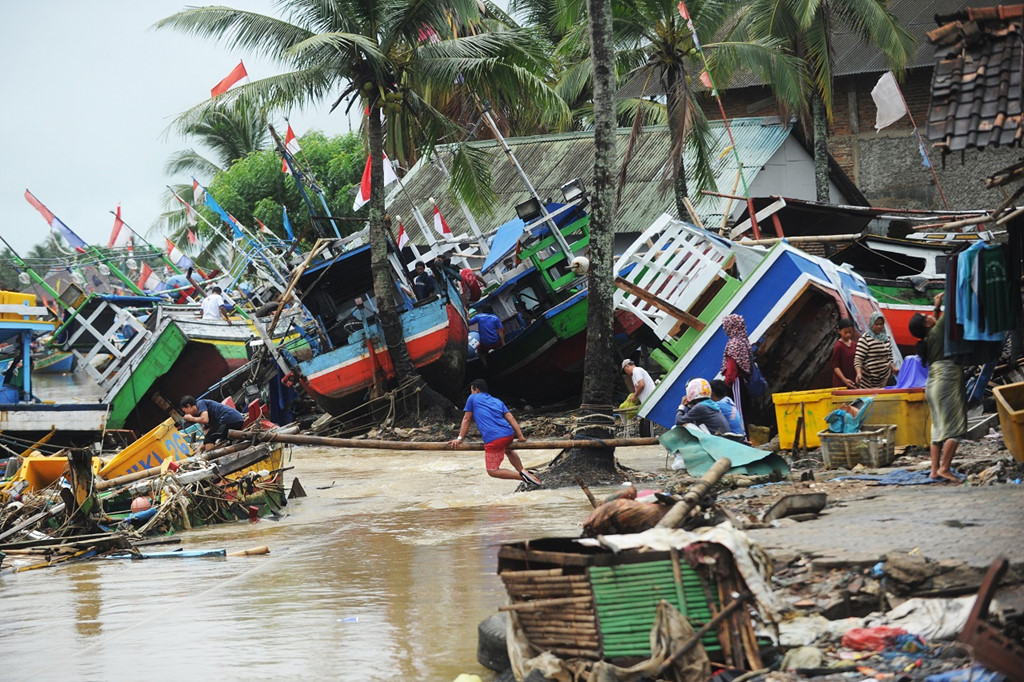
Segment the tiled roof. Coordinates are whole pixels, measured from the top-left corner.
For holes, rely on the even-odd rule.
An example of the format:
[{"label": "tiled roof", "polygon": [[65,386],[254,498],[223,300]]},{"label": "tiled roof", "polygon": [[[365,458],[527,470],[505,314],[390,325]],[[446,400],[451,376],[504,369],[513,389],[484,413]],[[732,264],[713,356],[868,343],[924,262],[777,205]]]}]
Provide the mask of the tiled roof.
[{"label": "tiled roof", "polygon": [[932,80],[932,96],[926,135],[944,152],[958,151],[967,148],[1019,144],[1022,137],[1022,43],[1021,25],[1024,18],[1024,4],[984,8],[970,8],[950,16],[936,18],[941,26],[929,33],[929,38],[936,46],[936,63]]},{"label": "tiled roof", "polygon": [[[906,65],[908,69],[934,66],[934,52],[926,37],[926,32],[935,26],[935,16],[961,11],[967,5],[983,4],[986,0],[893,0],[889,5],[890,11],[915,39],[917,47]],[[832,32],[833,75],[837,77],[866,73],[880,73],[888,70],[884,58],[878,49],[866,49],[860,34],[837,22]],[[648,97],[663,94],[657,77],[651,78],[645,88],[646,72],[637,72],[616,94],[617,98],[637,97],[642,93]],[[722,90],[728,90],[762,85],[763,81],[753,73],[739,72],[734,75]],[[700,36],[705,41],[709,40],[704,36]]]},{"label": "tiled roof", "polygon": [[[618,233],[635,233],[644,230],[662,213],[676,214],[672,188],[661,182],[669,148],[669,128],[661,126],[645,129],[634,149],[616,219]],[[576,178],[582,179],[588,191],[593,189],[593,132],[580,132],[509,139],[505,140],[541,198],[562,201],[561,186]],[[387,211],[393,216],[398,214],[413,243],[427,245],[421,230],[413,218],[412,205],[418,206],[428,226],[432,226],[430,197],[436,198],[439,209],[456,236],[471,235],[468,223],[461,210],[453,204],[447,192],[448,180],[437,164],[422,158],[402,180],[401,186],[393,185],[387,197]],[[733,119],[731,126],[748,185],[791,133],[791,127],[779,125],[776,118],[758,118]],[[493,186],[499,196],[491,217],[477,216],[479,228],[486,234],[516,216],[515,207],[530,198],[524,184],[495,141],[473,142],[491,153]],[[711,128],[717,139],[711,144],[716,183],[722,192],[730,193],[737,176],[737,168],[724,127],[720,122],[711,122]],[[719,225],[728,200],[700,195],[690,197],[705,224]],[[622,158],[631,129],[618,129],[618,160]],[[692,153],[687,151],[686,166],[691,174],[694,163]],[[443,159],[447,154],[444,148],[438,148]]]}]

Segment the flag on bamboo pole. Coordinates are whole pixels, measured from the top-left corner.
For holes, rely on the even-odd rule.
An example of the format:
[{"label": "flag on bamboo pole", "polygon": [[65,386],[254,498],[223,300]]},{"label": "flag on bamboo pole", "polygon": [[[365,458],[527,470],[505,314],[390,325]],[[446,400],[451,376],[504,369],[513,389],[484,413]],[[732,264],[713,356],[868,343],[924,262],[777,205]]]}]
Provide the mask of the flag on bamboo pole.
[{"label": "flag on bamboo pole", "polygon": [[204,188],[193,177],[193,204],[202,204],[205,192]]},{"label": "flag on bamboo pole", "polygon": [[892,71],[887,71],[881,76],[872,90],[871,95],[877,109],[875,127],[877,132],[894,123],[907,114],[906,104]]},{"label": "flag on bamboo pole", "polygon": [[121,205],[118,203],[115,213],[115,219],[110,239],[108,243],[108,248],[119,248],[126,247],[128,252],[131,253],[133,246],[130,230],[125,227],[121,217]]},{"label": "flag on bamboo pole", "polygon": [[52,229],[57,229],[60,233],[77,252],[84,253],[87,249],[87,245],[80,237],[58,218],[29,191],[26,188],[25,195],[26,199],[45,219]]},{"label": "flag on bamboo pole", "polygon": [[[288,122],[284,146],[286,151],[294,157],[301,149],[296,136],[289,123]],[[290,173],[287,161],[282,158],[282,173]]]},{"label": "flag on bamboo pole", "polygon": [[191,229],[187,229],[187,237],[190,245],[194,245],[199,241],[196,235]]},{"label": "flag on bamboo pole", "polygon": [[453,234],[435,202],[434,204],[433,209],[434,228],[443,238],[448,238],[453,236]]},{"label": "flag on bamboo pole", "polygon": [[226,223],[232,228],[234,239],[242,239],[244,236],[233,217],[224,210],[215,200],[203,186],[193,179],[194,187],[194,196],[197,195],[201,197],[205,197],[205,204],[209,207]]},{"label": "flag on bamboo pole", "polygon": [[[184,206],[186,221],[189,226],[195,226],[198,222],[198,213],[192,206],[178,195],[175,191],[171,190],[174,197]],[[190,243],[195,243],[194,240],[195,236],[189,229],[190,239]]]},{"label": "flag on bamboo pole", "polygon": [[148,264],[143,263],[140,272],[140,276],[136,284],[139,289],[146,291],[154,291],[158,289],[162,282],[158,275],[150,268]]},{"label": "flag on bamboo pole", "polygon": [[288,215],[286,206],[283,206],[283,226],[290,241],[295,239],[289,217]]},{"label": "flag on bamboo pole", "polygon": [[[358,210],[369,201],[371,188],[371,157],[368,156],[361,182],[353,206],[353,210]],[[385,153],[383,156],[384,178],[384,185],[385,187],[398,179],[396,174],[390,161]]]},{"label": "flag on bamboo pole", "polygon": [[272,236],[275,234],[263,223],[258,219],[254,217],[254,220],[260,228],[260,233]]},{"label": "flag on bamboo pole", "polygon": [[183,254],[169,238],[166,238],[166,250],[168,259],[180,268],[186,270],[194,266],[193,261]]},{"label": "flag on bamboo pole", "polygon": [[399,226],[399,230],[397,238],[397,245],[400,250],[404,248],[408,244],[410,240],[409,236],[404,229],[404,225],[400,222]]},{"label": "flag on bamboo pole", "polygon": [[216,97],[226,92],[237,85],[243,84],[248,82],[248,78],[246,70],[242,61],[240,60],[239,64],[223,79],[211,89],[211,98]]}]

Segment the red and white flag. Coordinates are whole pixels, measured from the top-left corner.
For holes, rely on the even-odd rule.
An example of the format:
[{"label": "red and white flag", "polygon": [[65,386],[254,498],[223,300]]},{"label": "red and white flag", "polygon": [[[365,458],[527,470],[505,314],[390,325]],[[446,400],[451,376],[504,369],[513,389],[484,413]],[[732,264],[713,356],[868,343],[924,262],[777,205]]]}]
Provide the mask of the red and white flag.
[{"label": "red and white flag", "polygon": [[211,98],[216,97],[226,92],[236,85],[243,84],[248,82],[248,78],[246,70],[241,60],[238,65],[222,80],[211,89]]},{"label": "red and white flag", "polygon": [[397,238],[397,245],[400,250],[408,244],[410,240],[408,233],[404,229],[404,225],[400,222],[398,235]]},{"label": "red and white flag", "polygon": [[191,230],[187,228],[187,236],[188,240],[191,245],[195,245],[197,243],[198,239],[195,233]]},{"label": "red and white flag", "polygon": [[[359,191],[356,196],[353,206],[353,210],[357,210],[369,201],[371,188],[371,157],[368,157],[361,182]],[[385,187],[398,179],[393,167],[385,152],[383,156],[384,178],[384,183]]]},{"label": "red and white flag", "polygon": [[443,237],[448,238],[454,236],[443,216],[435,203],[433,213],[434,229]]},{"label": "red and white flag", "polygon": [[193,262],[179,250],[173,242],[168,238],[166,238],[166,250],[168,259],[179,267],[185,269],[193,267]]},{"label": "red and white flag", "polygon": [[273,232],[263,223],[254,217],[256,224],[259,225],[261,234],[273,235]]},{"label": "red and white flag", "polygon": [[[287,152],[294,157],[301,149],[292,128],[288,122],[284,146]],[[290,173],[287,161],[282,158],[282,173]]]},{"label": "red and white flag", "polygon": [[197,205],[203,203],[204,195],[204,190],[202,186],[194,178],[193,183],[193,204]]},{"label": "red and white flag", "polygon": [[130,230],[126,228],[121,218],[121,207],[119,203],[116,208],[115,219],[110,239],[108,243],[108,248],[115,248],[126,247],[130,254],[132,250],[132,242]]},{"label": "red and white flag", "polygon": [[143,263],[140,272],[140,276],[136,284],[140,290],[155,290],[163,282],[146,263]]}]

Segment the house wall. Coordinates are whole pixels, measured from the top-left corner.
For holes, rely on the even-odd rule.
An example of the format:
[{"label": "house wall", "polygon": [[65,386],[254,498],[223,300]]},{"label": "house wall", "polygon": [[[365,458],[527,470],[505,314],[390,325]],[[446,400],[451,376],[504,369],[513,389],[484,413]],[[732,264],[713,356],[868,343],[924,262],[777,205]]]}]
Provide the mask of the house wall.
[{"label": "house wall", "polygon": [[[1016,162],[1021,158],[1021,150],[1013,146],[952,153],[944,157],[924,136],[926,132],[932,68],[921,68],[908,71],[900,87],[914,120],[918,125],[936,173],[925,167],[909,118],[905,117],[879,132],[874,129],[876,109],[870,94],[880,73],[860,74],[837,78],[834,88],[833,115],[829,133],[829,150],[833,157],[873,205],[906,208],[943,209],[943,192],[950,209],[994,208],[1005,200],[999,189],[985,189],[984,178]],[[768,88],[758,87],[725,91],[723,103],[728,117],[778,114]],[[705,107],[709,118],[721,119],[717,105],[713,103]],[[803,190],[802,182],[793,188]]]}]

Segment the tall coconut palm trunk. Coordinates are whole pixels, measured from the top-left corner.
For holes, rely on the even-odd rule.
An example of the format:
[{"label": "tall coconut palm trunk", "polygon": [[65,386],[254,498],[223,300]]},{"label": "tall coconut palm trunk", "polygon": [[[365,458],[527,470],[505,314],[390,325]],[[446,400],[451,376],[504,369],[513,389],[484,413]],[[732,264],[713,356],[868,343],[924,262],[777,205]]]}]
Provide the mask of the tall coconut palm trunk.
[{"label": "tall coconut palm trunk", "polygon": [[825,104],[820,93],[816,91],[812,96],[813,148],[816,195],[817,202],[826,203],[830,202],[828,149],[827,136],[827,112]]}]

